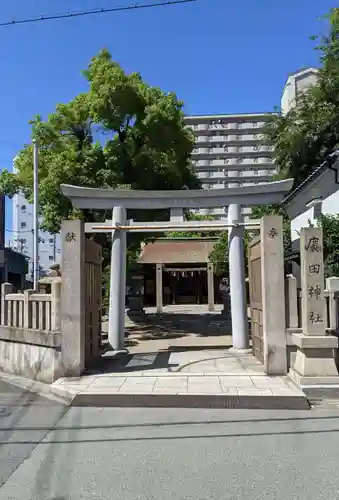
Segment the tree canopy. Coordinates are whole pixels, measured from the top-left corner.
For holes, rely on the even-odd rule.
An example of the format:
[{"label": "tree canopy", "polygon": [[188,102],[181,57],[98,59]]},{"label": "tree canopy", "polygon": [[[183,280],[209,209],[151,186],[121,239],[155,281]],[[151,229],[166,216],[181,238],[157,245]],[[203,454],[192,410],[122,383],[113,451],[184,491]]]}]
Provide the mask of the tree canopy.
[{"label": "tree canopy", "polygon": [[[166,235],[167,238],[213,238],[218,236],[219,232],[217,231],[206,232],[202,231],[191,231],[193,232],[185,231],[174,231],[172,232],[167,232]],[[185,217],[185,220],[190,221],[208,221],[215,220],[215,217],[212,215],[208,215],[196,214],[188,211]]]},{"label": "tree canopy", "polygon": [[339,8],[333,8],[326,17],[328,24],[328,29],[326,35],[310,37],[318,42],[316,48],[320,53],[320,67],[316,85],[300,95],[296,106],[285,115],[279,115],[272,118],[267,129],[267,133],[275,148],[274,154],[279,176],[283,178],[293,177],[295,186],[299,184],[316,168],[322,164],[339,145]]},{"label": "tree canopy", "polygon": [[[60,184],[65,183],[93,187],[109,188],[124,187],[130,189],[185,189],[200,188],[200,183],[190,167],[190,157],[194,141],[192,133],[184,127],[183,103],[172,93],[167,93],[144,82],[139,73],[127,74],[112,58],[105,49],[92,59],[84,74],[89,86],[88,91],[77,96],[68,103],[57,105],[55,111],[44,121],[40,115],[31,120],[33,136],[39,143],[39,197],[43,228],[51,232],[58,232],[63,219],[77,215],[88,221],[103,221],[108,214],[91,211],[74,212],[70,202],[60,192]],[[21,190],[31,202],[33,190],[32,145],[26,145],[19,153],[15,161],[16,173],[11,173],[4,169],[0,176],[0,186],[8,197]],[[136,219],[143,214],[130,214]]]},{"label": "tree canopy", "polygon": [[[261,205],[252,207],[251,219],[259,219],[266,215],[279,215],[283,216],[283,233],[284,247],[285,251],[289,251],[291,247],[290,222],[283,208],[278,205]],[[219,232],[219,237],[210,256],[211,261],[214,263],[216,274],[221,275],[227,274],[229,269],[228,262],[228,231]],[[247,263],[247,248],[248,244],[255,235],[260,233],[257,229],[249,230],[244,232],[244,255],[245,263]]]},{"label": "tree canopy", "polygon": [[322,227],[323,231],[323,245],[324,253],[325,275],[328,276],[339,276],[339,215],[337,214],[329,215],[325,214],[321,214],[316,220],[314,224],[309,223],[310,226],[317,226]]}]

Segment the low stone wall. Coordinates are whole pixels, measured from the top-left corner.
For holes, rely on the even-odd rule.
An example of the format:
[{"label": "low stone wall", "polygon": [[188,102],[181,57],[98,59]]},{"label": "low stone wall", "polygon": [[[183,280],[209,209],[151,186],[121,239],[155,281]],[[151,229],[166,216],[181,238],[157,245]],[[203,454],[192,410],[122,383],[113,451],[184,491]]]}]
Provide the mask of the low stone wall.
[{"label": "low stone wall", "polygon": [[53,382],[63,375],[63,371],[61,359],[61,340],[59,332],[47,332],[36,330],[4,326],[0,326],[0,370],[4,372],[18,375],[42,382],[49,383]]},{"label": "low stone wall", "polygon": [[286,329],[286,343],[287,365],[287,374],[289,370],[289,369],[293,367],[294,365],[295,360],[297,351],[297,347],[294,343],[292,337],[293,333],[301,333],[303,329],[299,328],[290,328]]}]

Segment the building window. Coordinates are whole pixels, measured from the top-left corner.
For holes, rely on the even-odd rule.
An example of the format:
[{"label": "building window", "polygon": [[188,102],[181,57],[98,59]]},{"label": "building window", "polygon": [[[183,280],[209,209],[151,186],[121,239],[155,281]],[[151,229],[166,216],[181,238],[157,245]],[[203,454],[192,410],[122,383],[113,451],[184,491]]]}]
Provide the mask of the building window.
[{"label": "building window", "polygon": [[20,225],[21,228],[25,228],[26,226],[26,222],[21,222]]},{"label": "building window", "polygon": [[22,205],[21,207],[21,211],[24,212],[26,211],[26,205]]},{"label": "building window", "polygon": [[253,158],[253,163],[258,163],[258,158]]},{"label": "building window", "polygon": [[50,244],[54,243],[54,238],[49,238],[49,242]]},{"label": "building window", "polygon": [[49,261],[53,261],[53,255],[49,255]]}]

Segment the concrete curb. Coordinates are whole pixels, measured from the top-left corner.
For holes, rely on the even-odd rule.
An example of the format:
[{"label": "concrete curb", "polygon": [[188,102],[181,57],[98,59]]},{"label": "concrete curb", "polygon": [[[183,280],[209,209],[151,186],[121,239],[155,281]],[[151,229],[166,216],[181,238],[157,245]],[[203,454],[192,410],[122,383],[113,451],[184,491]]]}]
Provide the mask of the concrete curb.
[{"label": "concrete curb", "polygon": [[58,403],[66,405],[70,405],[75,395],[70,393],[69,391],[55,391],[52,386],[48,384],[23,377],[17,375],[5,373],[0,371],[0,380],[7,383],[11,385],[25,390],[29,393],[34,393],[45,398]]},{"label": "concrete curb", "polygon": [[15,375],[0,372],[0,379],[9,384],[25,390],[29,393],[35,393],[57,403],[81,407],[114,407],[175,408],[199,408],[222,409],[253,409],[282,410],[310,410],[310,401],[307,395],[276,396],[252,395],[202,394],[144,394],[140,393],[120,394],[107,392],[103,393],[78,392],[68,390],[60,384],[47,384]]},{"label": "concrete curb", "polygon": [[242,396],[230,395],[201,395],[173,394],[133,394],[87,393],[83,392],[76,395],[72,402],[72,406],[85,407],[153,408],[191,408],[224,409],[293,410],[310,410],[310,405],[306,397],[300,396],[256,396],[246,395]]}]

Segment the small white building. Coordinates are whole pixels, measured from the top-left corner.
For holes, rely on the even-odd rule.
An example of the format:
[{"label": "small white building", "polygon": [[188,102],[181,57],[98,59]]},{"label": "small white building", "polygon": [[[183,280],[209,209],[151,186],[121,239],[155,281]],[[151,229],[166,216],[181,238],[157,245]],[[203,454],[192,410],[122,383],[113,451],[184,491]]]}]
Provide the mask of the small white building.
[{"label": "small white building", "polygon": [[319,167],[303,182],[287,196],[283,202],[287,213],[291,220],[291,236],[292,242],[299,240],[299,232],[302,227],[308,227],[310,223],[314,223],[320,214],[328,215],[339,214],[339,151],[329,157],[327,161]]},{"label": "small white building", "polygon": [[[319,167],[303,182],[286,197],[283,204],[288,215],[291,221],[291,235],[293,260],[298,261],[295,257],[299,254],[300,240],[300,229],[315,224],[317,219],[321,214],[326,215],[332,215],[339,214],[339,150],[328,157],[328,159]],[[293,272],[297,277],[298,273],[294,267]]]}]

